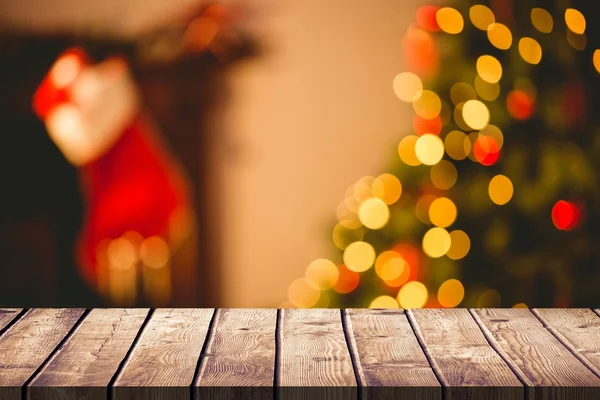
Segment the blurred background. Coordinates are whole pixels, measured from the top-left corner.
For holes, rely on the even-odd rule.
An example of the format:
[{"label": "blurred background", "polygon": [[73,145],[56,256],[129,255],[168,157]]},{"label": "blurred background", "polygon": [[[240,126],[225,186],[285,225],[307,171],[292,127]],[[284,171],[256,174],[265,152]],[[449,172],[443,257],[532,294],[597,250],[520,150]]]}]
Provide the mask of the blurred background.
[{"label": "blurred background", "polygon": [[594,112],[600,91],[600,44],[590,3],[583,1],[363,1],[268,1],[82,1],[0,0],[0,119],[4,133],[0,153],[0,303],[7,306],[130,306],[319,307],[590,306],[598,303],[600,290],[598,239],[600,125]]}]

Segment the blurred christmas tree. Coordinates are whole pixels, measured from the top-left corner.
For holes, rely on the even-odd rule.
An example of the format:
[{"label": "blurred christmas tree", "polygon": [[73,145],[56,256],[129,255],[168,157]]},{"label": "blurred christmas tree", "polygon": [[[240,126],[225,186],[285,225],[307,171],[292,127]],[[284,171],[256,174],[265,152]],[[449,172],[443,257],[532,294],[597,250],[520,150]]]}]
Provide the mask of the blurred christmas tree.
[{"label": "blurred christmas tree", "polygon": [[593,2],[554,1],[550,2],[491,0],[478,5],[471,1],[456,1],[446,6],[421,6],[402,41],[407,70],[394,78],[393,89],[399,98],[414,108],[413,131],[401,138],[387,172],[377,177],[364,177],[350,187],[339,206],[333,236],[338,258],[316,260],[307,267],[305,276],[293,282],[287,293],[293,307],[436,307],[591,306],[600,300],[600,183],[600,121],[593,108],[600,103],[600,52],[596,27],[586,23],[585,15],[593,16]]}]

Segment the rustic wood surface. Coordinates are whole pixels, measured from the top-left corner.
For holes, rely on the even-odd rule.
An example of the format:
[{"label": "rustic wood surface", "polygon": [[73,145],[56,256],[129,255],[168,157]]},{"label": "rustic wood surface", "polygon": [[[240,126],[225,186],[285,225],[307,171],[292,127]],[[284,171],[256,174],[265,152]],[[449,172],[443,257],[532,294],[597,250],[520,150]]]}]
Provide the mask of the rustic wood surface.
[{"label": "rustic wood surface", "polygon": [[141,399],[242,399],[265,400],[294,398],[303,399],[445,399],[600,399],[600,311],[588,309],[378,309],[94,309],[0,309],[0,400]]},{"label": "rustic wood surface", "polygon": [[515,368],[515,372],[527,386],[531,387],[530,391],[535,399],[572,399],[581,397],[600,398],[600,379],[596,376],[584,365],[547,329],[543,325],[530,310],[521,308],[511,309],[474,309],[474,314],[480,319],[480,323],[487,332],[488,339],[505,354],[505,359]]}]

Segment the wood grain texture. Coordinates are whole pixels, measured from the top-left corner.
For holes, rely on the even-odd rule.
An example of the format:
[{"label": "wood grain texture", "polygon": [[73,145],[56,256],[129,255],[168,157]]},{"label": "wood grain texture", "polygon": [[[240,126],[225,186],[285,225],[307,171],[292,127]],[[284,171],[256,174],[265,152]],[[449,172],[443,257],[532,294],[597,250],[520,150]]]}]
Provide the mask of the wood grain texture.
[{"label": "wood grain texture", "polygon": [[34,373],[52,353],[78,321],[84,312],[84,309],[32,309],[26,313],[0,337],[0,399],[4,400],[21,399],[21,388]]},{"label": "wood grain texture", "polygon": [[357,372],[362,389],[363,399],[395,399],[400,398],[423,399],[442,399],[442,389],[419,343],[403,310],[395,309],[349,309],[343,313],[346,320],[346,326],[350,339],[350,349],[354,355]]},{"label": "wood grain texture", "polygon": [[208,332],[214,309],[157,309],[146,326],[138,342],[125,363],[121,372],[115,381],[112,393],[115,400],[124,399],[190,399],[191,387],[199,358]]},{"label": "wood grain texture", "polygon": [[280,314],[280,324],[278,341],[279,351],[278,365],[279,385],[277,391],[279,399],[335,399],[356,398],[358,393],[356,388],[357,384],[351,358],[342,325],[340,309],[281,309]]},{"label": "wood grain texture", "polygon": [[86,318],[60,350],[54,354],[52,358],[36,376],[27,389],[31,400],[63,400],[84,398],[88,400],[103,400],[107,398],[108,392],[108,385],[129,350],[149,311],[148,309],[93,309]]},{"label": "wood grain texture", "polygon": [[529,309],[514,308],[510,309],[474,309],[473,311],[487,331],[488,336],[511,361],[517,373],[526,385],[530,387],[529,391],[532,398],[539,399],[594,399],[600,397],[600,380],[587,368],[542,325]]},{"label": "wood grain texture", "polygon": [[273,393],[275,356],[275,335],[277,319],[277,309],[221,309],[216,312],[212,333],[202,359],[200,369],[196,383],[196,399],[273,399]]},{"label": "wood grain texture", "polygon": [[18,316],[22,310],[23,309],[9,308],[0,308],[0,334],[4,329],[4,328],[10,324],[14,319],[18,317]]},{"label": "wood grain texture", "polygon": [[444,399],[524,399],[524,387],[501,357],[489,344],[467,309],[413,309],[406,312],[412,324],[415,332],[425,350],[432,365],[444,387]]},{"label": "wood grain texture", "polygon": [[532,312],[545,324],[546,328],[556,336],[562,344],[566,346],[569,350],[597,376],[600,376],[600,317],[590,309],[553,309],[544,308],[540,309],[533,309]]}]

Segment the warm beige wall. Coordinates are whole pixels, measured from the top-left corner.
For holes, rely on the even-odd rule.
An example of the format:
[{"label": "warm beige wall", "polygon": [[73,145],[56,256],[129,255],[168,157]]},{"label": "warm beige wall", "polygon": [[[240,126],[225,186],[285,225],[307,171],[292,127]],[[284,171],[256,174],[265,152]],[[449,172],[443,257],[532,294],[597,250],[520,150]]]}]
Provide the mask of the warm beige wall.
[{"label": "warm beige wall", "polygon": [[394,96],[391,81],[402,70],[401,39],[417,8],[417,1],[387,0],[287,0],[279,2],[262,25],[272,48],[268,56],[236,71],[232,80],[233,99],[227,115],[230,145],[238,148],[237,157],[230,149],[223,162],[226,191],[225,202],[223,306],[248,307],[275,307],[285,300],[288,285],[303,274],[305,268],[313,259],[330,255],[331,249],[327,221],[332,217],[348,186],[364,175],[376,175],[385,165],[383,156],[392,152],[403,132],[410,127],[410,110]]}]

